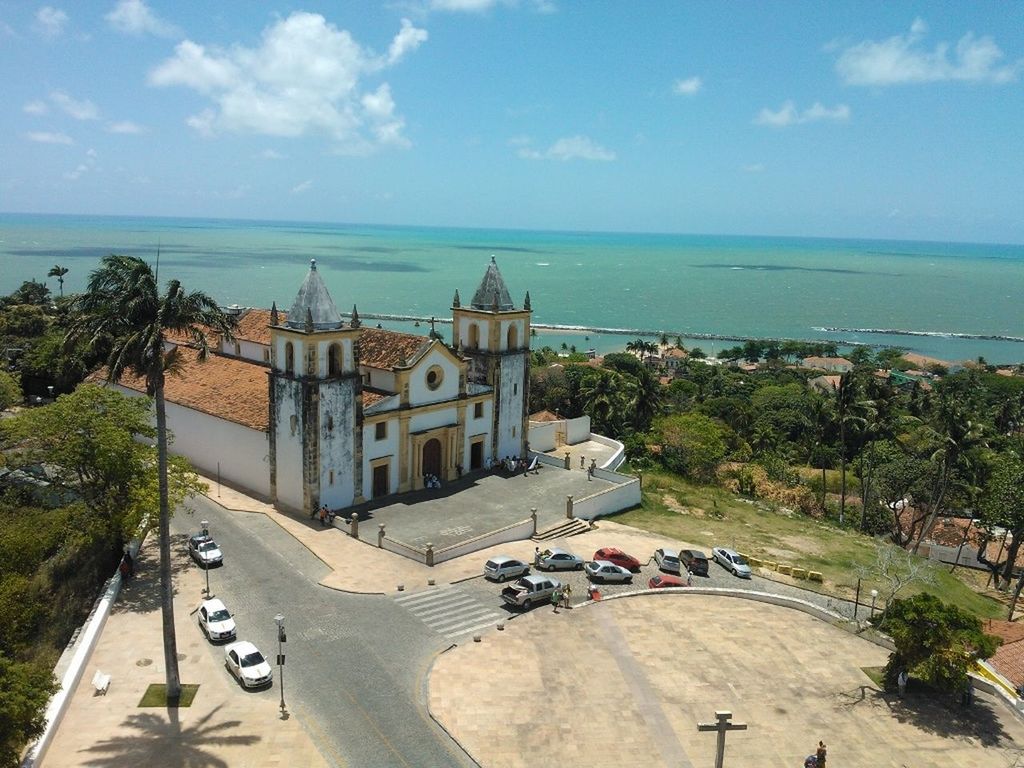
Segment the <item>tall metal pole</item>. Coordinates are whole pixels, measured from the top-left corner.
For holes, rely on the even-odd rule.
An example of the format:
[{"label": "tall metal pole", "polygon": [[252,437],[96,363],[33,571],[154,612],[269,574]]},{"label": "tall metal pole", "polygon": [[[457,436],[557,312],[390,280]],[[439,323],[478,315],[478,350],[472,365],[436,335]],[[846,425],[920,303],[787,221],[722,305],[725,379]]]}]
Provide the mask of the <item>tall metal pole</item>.
[{"label": "tall metal pole", "polygon": [[282,644],[286,638],[284,626],[284,616],[280,613],[275,616],[275,622],[278,628],[278,655],[280,698],[280,709],[283,718],[286,711],[284,685],[285,687],[283,670],[284,664],[284,657],[282,649]]},{"label": "tall metal pole", "polygon": [[[206,588],[205,593],[208,600],[210,596],[209,571],[210,565],[208,561],[204,561],[205,578],[206,582]],[[207,520],[201,521],[202,531],[204,535],[209,535],[208,522]]]}]

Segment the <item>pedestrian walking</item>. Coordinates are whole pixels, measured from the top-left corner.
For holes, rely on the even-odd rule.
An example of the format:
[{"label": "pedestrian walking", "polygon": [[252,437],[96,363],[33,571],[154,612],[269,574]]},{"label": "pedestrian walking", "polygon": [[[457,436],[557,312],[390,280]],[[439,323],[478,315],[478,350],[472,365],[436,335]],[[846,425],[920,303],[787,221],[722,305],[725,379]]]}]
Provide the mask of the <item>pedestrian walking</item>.
[{"label": "pedestrian walking", "polygon": [[328,511],[326,503],[320,510],[319,514],[320,522],[322,527],[326,527],[327,523],[327,517]]},{"label": "pedestrian walking", "polygon": [[586,460],[584,455],[581,455],[580,460],[580,468],[582,471],[585,467],[585,462]]},{"label": "pedestrian walking", "polygon": [[566,584],[564,588],[563,593],[563,608],[570,609],[571,589],[571,585]]},{"label": "pedestrian walking", "polygon": [[561,601],[562,597],[562,593],[557,589],[552,593],[551,600],[552,604],[554,613],[558,613],[559,602]]},{"label": "pedestrian walking", "polygon": [[539,568],[540,565],[541,555],[538,545],[535,549],[534,562],[533,564],[535,568]]},{"label": "pedestrian walking", "polygon": [[897,678],[899,698],[903,698],[905,694],[908,681],[908,675],[906,669],[901,670]]},{"label": "pedestrian walking", "polygon": [[819,740],[819,744],[815,753],[816,761],[816,768],[825,768],[827,752],[827,748],[823,741]]},{"label": "pedestrian walking", "polygon": [[126,550],[123,559],[125,564],[127,565],[129,578],[135,576],[135,570],[134,561],[130,553],[130,551]]}]

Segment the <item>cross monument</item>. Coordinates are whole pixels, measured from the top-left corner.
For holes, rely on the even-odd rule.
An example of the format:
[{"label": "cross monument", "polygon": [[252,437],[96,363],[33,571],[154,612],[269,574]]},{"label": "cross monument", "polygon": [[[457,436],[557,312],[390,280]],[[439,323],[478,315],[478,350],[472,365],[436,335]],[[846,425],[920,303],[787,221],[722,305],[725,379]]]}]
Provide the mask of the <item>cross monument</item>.
[{"label": "cross monument", "polygon": [[713,731],[717,731],[717,747],[715,768],[723,768],[724,762],[725,741],[726,731],[739,730],[747,730],[747,724],[741,723],[731,723],[732,712],[727,711],[716,711],[717,723],[698,723],[698,732]]}]

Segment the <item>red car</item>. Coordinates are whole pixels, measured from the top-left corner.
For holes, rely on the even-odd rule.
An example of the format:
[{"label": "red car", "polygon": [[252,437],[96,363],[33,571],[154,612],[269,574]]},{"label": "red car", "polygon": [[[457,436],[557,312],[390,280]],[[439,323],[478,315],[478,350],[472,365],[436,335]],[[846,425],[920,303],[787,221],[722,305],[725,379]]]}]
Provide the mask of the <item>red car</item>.
[{"label": "red car", "polygon": [[649,579],[648,585],[650,589],[680,587],[685,587],[690,586],[688,579],[681,578],[681,577],[669,574],[658,574]]},{"label": "red car", "polygon": [[594,554],[592,560],[605,560],[624,568],[632,572],[639,572],[640,568],[640,562],[635,558],[614,547],[605,547],[597,550]]}]

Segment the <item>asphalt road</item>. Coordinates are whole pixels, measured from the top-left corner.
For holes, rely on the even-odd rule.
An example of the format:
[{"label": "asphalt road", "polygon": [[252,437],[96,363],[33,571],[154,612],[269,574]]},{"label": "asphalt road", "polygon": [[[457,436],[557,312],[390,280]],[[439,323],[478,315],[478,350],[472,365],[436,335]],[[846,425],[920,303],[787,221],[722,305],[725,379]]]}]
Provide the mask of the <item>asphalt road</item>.
[{"label": "asphalt road", "polygon": [[[332,765],[370,768],[400,766],[471,766],[475,764],[427,714],[425,684],[430,661],[449,643],[388,597],[351,595],[319,587],[317,582],[329,572],[321,561],[264,515],[231,513],[202,497],[192,501],[195,513],[177,513],[171,527],[184,549],[184,534],[200,530],[200,520],[209,520],[211,533],[224,553],[224,565],[210,570],[210,589],[236,616],[239,638],[253,641],[271,661],[277,653],[275,614],[284,614],[287,635],[284,677],[286,707],[299,718]],[[190,611],[197,608],[203,596],[178,594],[175,608]],[[273,688],[245,694],[280,699],[280,676],[276,667]],[[210,644],[209,651],[221,664],[224,649]]]}]

